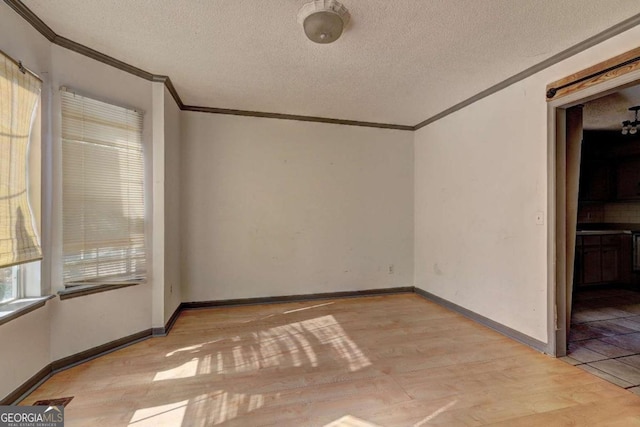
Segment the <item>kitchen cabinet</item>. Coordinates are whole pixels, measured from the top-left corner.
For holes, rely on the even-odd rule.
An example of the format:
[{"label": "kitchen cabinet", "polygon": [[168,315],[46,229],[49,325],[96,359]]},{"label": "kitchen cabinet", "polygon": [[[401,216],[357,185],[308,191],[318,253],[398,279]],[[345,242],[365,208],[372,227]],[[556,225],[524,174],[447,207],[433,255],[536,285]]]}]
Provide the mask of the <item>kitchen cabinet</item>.
[{"label": "kitchen cabinet", "polygon": [[599,163],[587,163],[582,165],[579,192],[579,200],[592,202],[597,201],[605,202],[615,198],[615,189],[613,185],[612,172],[612,167],[606,162]]},{"label": "kitchen cabinet", "polygon": [[596,284],[602,282],[602,255],[600,245],[596,246],[588,246],[583,248],[582,257],[582,267],[583,265],[582,282],[579,284]]},{"label": "kitchen cabinet", "polygon": [[593,131],[585,130],[581,156],[580,173],[579,201],[590,202],[610,202],[636,200],[640,200],[640,135],[622,135],[618,132],[606,131]]},{"label": "kitchen cabinet", "polygon": [[619,253],[620,251],[619,246],[602,246],[601,247],[601,282],[620,282],[620,270],[619,266],[620,258]]},{"label": "kitchen cabinet", "polygon": [[631,234],[617,234],[578,235],[576,239],[576,255],[574,277],[575,285],[580,286],[610,284],[616,283],[627,284],[631,282],[632,265],[631,254]]},{"label": "kitchen cabinet", "polygon": [[616,164],[616,198],[619,200],[636,200],[640,199],[640,158],[633,158],[629,159],[621,160]]}]

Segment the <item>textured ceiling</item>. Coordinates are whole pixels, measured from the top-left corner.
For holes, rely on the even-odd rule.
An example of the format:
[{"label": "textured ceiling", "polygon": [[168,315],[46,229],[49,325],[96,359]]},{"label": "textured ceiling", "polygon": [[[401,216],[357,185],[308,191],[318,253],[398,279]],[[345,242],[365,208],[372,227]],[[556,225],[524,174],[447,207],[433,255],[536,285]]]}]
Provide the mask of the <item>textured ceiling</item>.
[{"label": "textured ceiling", "polygon": [[306,39],[296,17],[303,0],[24,0],[25,4],[58,34],[152,73],[169,75],[184,103],[190,105],[413,125],[547,58],[640,12],[639,0],[343,0],[351,15],[351,22],[340,39],[331,45],[317,45]]},{"label": "textured ceiling", "polygon": [[584,104],[583,117],[583,123],[584,129],[597,130],[621,130],[621,125],[624,120],[634,120],[634,113],[628,110],[629,107],[640,105],[640,85],[636,85],[588,102]]}]

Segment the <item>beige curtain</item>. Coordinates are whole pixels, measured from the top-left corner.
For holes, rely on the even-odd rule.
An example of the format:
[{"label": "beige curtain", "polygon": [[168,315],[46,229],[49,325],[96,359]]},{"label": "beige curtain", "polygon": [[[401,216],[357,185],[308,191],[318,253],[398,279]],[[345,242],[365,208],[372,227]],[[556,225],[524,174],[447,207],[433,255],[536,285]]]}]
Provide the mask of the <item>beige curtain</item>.
[{"label": "beige curtain", "polygon": [[31,130],[40,96],[42,82],[29,72],[23,72],[15,62],[0,51],[0,267],[4,267],[41,259],[42,255],[40,245],[28,196],[28,153]]},{"label": "beige curtain", "polygon": [[567,339],[569,334],[571,317],[573,283],[574,277],[574,268],[576,237],[578,206],[578,200],[581,154],[581,148],[583,137],[583,110],[582,106],[576,106],[567,110],[566,115],[566,122],[567,126],[566,131],[566,323]]}]

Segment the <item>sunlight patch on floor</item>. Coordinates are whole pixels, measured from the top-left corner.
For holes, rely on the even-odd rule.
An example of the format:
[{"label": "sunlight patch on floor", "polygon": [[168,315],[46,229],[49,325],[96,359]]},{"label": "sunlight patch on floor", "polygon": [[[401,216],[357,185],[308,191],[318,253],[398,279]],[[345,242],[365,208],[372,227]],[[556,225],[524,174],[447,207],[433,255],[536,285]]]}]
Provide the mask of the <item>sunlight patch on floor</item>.
[{"label": "sunlight patch on floor", "polygon": [[128,427],[171,427],[182,426],[182,425],[189,400],[182,401],[154,407],[137,409],[130,421]]},{"label": "sunlight patch on floor", "polygon": [[[247,334],[218,339],[180,348],[166,354],[168,356],[185,357],[199,355],[176,367],[157,373],[152,381],[157,381],[192,377],[196,375],[249,372],[271,367],[302,366],[318,367],[320,363],[314,346],[332,347],[332,358],[347,365],[350,371],[355,371],[371,365],[371,363],[358,346],[348,335],[333,315],[327,315],[301,321],[275,326]],[[328,302],[317,306],[333,304]]]},{"label": "sunlight patch on floor", "polygon": [[184,352],[195,352],[202,349],[204,346],[215,343],[221,341],[221,339],[215,339],[217,340],[213,340],[205,342],[190,346],[183,347],[170,352],[165,355],[166,357],[170,357],[178,354]]},{"label": "sunlight patch on floor", "polygon": [[237,336],[227,339],[236,344],[232,347],[204,356],[199,369],[199,374],[239,372],[255,371],[264,368],[283,366],[290,364],[295,367],[309,366],[316,367],[320,364],[313,346],[318,344],[322,345],[331,346],[338,359],[347,363],[351,371],[356,371],[372,364],[332,315],[328,315],[302,321],[277,326],[251,333],[249,337],[245,336]]},{"label": "sunlight patch on floor", "polygon": [[341,358],[347,361],[351,371],[355,371],[371,365],[371,363],[359,348],[355,342],[349,337],[342,327],[331,314],[302,322],[305,329],[310,332],[323,344],[327,344],[331,345]]},{"label": "sunlight patch on floor", "polygon": [[[309,339],[313,337],[323,345],[329,345],[333,347],[337,355],[348,362],[350,370],[354,371],[370,365],[371,363],[331,314],[321,317],[274,327],[266,330],[253,333],[253,338],[258,342],[260,359],[259,363],[261,367],[270,367],[283,365],[287,359],[291,359],[293,366],[298,367],[308,364],[314,367],[318,366],[318,360],[312,344]],[[241,366],[253,365],[258,354],[251,354],[250,361],[246,362]]]},{"label": "sunlight patch on floor", "polygon": [[193,358],[193,359],[181,365],[171,369],[157,372],[153,380],[154,381],[170,380],[184,378],[195,377],[198,367],[198,358]]},{"label": "sunlight patch on floor", "polygon": [[329,302],[327,303],[319,304],[307,307],[297,309],[287,310],[289,311],[284,311],[283,314],[288,314],[301,311],[307,310],[320,307],[331,305],[335,303],[336,302]]},{"label": "sunlight patch on floor", "polygon": [[453,401],[435,411],[414,425],[413,427],[421,427],[425,425],[429,422],[436,418],[439,415],[452,407],[457,403],[457,399]]},{"label": "sunlight patch on floor", "polygon": [[346,415],[341,418],[330,423],[325,425],[324,427],[380,427],[376,424],[374,424],[351,415]]},{"label": "sunlight patch on floor", "polygon": [[201,420],[201,425],[206,426],[222,424],[239,416],[254,411],[263,407],[265,403],[263,395],[259,394],[252,395],[235,393],[220,390],[211,393],[199,396],[192,400],[189,410],[195,412],[189,419],[194,419]]}]

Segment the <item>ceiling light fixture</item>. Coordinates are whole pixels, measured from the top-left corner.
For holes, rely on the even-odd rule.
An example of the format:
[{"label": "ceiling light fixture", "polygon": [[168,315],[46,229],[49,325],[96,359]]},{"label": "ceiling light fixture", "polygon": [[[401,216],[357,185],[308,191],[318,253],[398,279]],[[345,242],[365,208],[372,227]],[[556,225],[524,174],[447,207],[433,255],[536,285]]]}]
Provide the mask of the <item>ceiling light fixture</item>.
[{"label": "ceiling light fixture", "polygon": [[622,122],[622,134],[625,135],[629,134],[633,135],[637,133],[638,129],[638,125],[640,125],[640,121],[638,119],[638,110],[640,110],[640,106],[634,106],[629,108],[629,111],[635,111],[635,117],[633,121],[626,120]]},{"label": "ceiling light fixture", "polygon": [[350,15],[347,9],[342,4],[335,0],[314,0],[303,5],[298,14],[298,21],[302,24],[305,33],[308,38],[315,43],[326,44],[331,43],[339,38],[350,19]]}]

